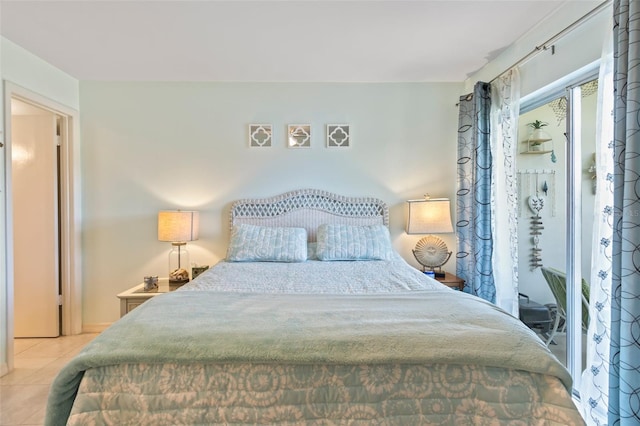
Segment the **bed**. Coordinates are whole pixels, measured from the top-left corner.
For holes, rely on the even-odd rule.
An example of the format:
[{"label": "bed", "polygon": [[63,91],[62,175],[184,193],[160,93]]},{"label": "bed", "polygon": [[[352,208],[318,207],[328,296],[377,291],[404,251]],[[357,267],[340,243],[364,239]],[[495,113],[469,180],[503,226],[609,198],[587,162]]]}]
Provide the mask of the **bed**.
[{"label": "bed", "polygon": [[485,301],[444,286],[407,264],[391,247],[388,229],[388,209],[384,202],[373,198],[349,198],[318,190],[297,190],[271,198],[238,200],[230,208],[231,237],[226,259],[178,290],[152,298],[104,331],[61,370],[51,386],[45,424],[177,425],[182,424],[314,424],[396,425],[439,424],[579,425],[584,424],[570,397],[571,377],[538,337],[519,321]]}]

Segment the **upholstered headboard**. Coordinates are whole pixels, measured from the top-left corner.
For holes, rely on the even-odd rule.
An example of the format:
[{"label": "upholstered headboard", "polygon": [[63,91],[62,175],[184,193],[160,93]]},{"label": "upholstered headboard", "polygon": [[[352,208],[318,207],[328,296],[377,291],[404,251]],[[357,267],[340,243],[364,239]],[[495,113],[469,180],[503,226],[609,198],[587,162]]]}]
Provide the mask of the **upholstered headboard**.
[{"label": "upholstered headboard", "polygon": [[305,228],[310,242],[315,241],[317,227],[324,223],[358,225],[383,225],[388,226],[388,206],[379,199],[367,197],[346,197],[321,190],[307,189],[302,189],[289,192],[271,198],[245,199],[236,201],[232,204],[230,214],[230,226],[237,224],[248,224],[275,227],[298,227]]}]

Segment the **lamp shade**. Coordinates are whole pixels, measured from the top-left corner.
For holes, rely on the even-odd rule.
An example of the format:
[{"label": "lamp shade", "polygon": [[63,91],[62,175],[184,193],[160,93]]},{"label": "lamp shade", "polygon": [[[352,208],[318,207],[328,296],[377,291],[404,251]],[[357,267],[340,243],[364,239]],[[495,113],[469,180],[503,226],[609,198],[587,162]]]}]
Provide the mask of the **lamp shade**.
[{"label": "lamp shade", "polygon": [[407,234],[423,234],[452,233],[453,231],[450,210],[450,203],[449,199],[443,198],[438,199],[430,199],[408,200],[409,207],[409,211],[406,230]]},{"label": "lamp shade", "polygon": [[197,240],[199,229],[199,212],[195,211],[184,211],[178,210],[176,211],[160,211],[158,214],[158,240],[169,242],[183,242]]}]

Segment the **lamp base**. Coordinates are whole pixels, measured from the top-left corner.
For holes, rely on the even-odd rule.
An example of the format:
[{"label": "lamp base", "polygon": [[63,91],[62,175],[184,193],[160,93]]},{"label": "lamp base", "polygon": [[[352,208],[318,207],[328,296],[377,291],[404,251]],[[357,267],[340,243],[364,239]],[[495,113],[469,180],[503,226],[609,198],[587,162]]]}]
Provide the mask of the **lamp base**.
[{"label": "lamp base", "polygon": [[172,270],[169,274],[169,284],[184,283],[189,282],[189,275],[187,270],[183,268],[179,268]]},{"label": "lamp base", "polygon": [[423,271],[433,271],[435,278],[445,278],[445,272],[440,268],[450,259],[452,252],[447,250],[446,244],[440,238],[430,235],[423,238],[416,244],[416,248],[412,251],[416,259],[423,267]]}]

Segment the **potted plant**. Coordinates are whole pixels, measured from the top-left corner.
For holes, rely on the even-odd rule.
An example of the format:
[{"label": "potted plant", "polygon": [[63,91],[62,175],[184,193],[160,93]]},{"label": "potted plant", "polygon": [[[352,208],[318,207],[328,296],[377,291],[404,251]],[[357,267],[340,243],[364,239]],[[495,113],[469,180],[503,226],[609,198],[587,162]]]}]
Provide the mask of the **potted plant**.
[{"label": "potted plant", "polygon": [[527,123],[527,127],[532,128],[529,138],[529,144],[530,150],[534,150],[537,151],[541,150],[541,144],[551,139],[551,138],[547,133],[542,130],[544,127],[549,125],[549,123],[538,120],[532,121],[534,122]]}]

